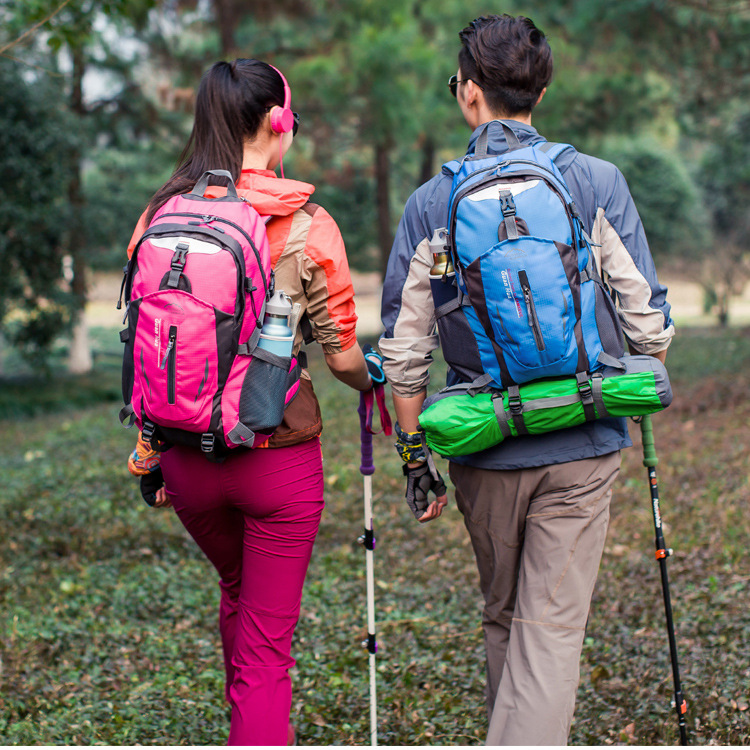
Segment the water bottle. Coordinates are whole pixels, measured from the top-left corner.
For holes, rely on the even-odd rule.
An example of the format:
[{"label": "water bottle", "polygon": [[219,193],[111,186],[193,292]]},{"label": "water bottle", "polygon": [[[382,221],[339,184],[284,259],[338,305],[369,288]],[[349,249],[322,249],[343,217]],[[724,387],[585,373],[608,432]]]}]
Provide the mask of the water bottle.
[{"label": "water bottle", "polygon": [[299,302],[293,306],[290,297],[280,290],[276,290],[266,304],[263,324],[259,338],[258,346],[281,357],[288,358],[292,355],[297,320],[300,307]]},{"label": "water bottle", "polygon": [[455,271],[447,247],[448,230],[443,227],[435,230],[429,244],[430,250],[433,256],[433,265],[430,270],[429,275],[435,307],[437,309],[457,296],[457,289],[455,281]]}]

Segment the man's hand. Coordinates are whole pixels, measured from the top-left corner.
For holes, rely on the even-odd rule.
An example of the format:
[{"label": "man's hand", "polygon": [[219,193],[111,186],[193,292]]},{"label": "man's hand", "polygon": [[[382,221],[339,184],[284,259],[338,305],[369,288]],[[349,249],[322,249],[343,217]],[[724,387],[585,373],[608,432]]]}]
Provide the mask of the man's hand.
[{"label": "man's hand", "polygon": [[[447,493],[446,486],[438,472],[436,479],[431,473],[427,462],[416,466],[404,465],[403,472],[407,479],[406,500],[415,518],[421,522],[426,522],[440,516],[443,509],[447,504]],[[430,502],[429,497],[430,490],[436,495],[436,500]]]}]

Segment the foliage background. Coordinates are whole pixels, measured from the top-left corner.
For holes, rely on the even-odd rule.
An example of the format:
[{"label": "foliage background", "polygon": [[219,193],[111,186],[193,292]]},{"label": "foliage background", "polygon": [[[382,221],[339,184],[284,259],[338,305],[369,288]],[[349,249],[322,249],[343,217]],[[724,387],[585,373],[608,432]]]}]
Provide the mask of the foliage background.
[{"label": "foliage background", "polygon": [[[302,128],[287,161],[287,174],[318,185],[317,198],[339,222],[355,269],[383,271],[401,209],[410,192],[465,148],[468,132],[445,84],[455,70],[459,30],[473,17],[489,12],[485,3],[470,0],[0,0],[0,63],[5,79],[39,98],[43,88],[50,119],[4,107],[0,110],[0,131],[10,133],[22,123],[29,141],[44,143],[53,121],[63,143],[23,154],[23,164],[9,149],[0,153],[0,164],[20,174],[38,174],[39,191],[49,184],[48,172],[64,166],[54,184],[67,209],[55,236],[41,242],[30,233],[19,233],[14,247],[0,242],[0,264],[8,269],[16,257],[38,252],[45,277],[61,278],[61,254],[73,260],[69,289],[74,317],[85,305],[90,267],[117,269],[137,216],[172,169],[189,132],[194,91],[202,72],[215,60],[252,55],[282,67],[292,84],[294,108],[302,112]],[[572,142],[581,150],[618,162],[635,193],[656,258],[701,281],[708,306],[727,325],[731,300],[742,292],[750,271],[747,224],[750,68],[750,11],[745,0],[643,0],[613,4],[600,0],[529,0],[506,3],[505,12],[529,14],[547,34],[555,54],[556,76],[533,122],[551,140]],[[12,336],[12,325],[42,309],[51,284],[40,277],[25,288],[5,290],[0,330]],[[34,225],[34,204],[22,190],[7,190],[2,238],[14,226]],[[51,335],[37,341],[37,349],[50,348]]]},{"label": "foliage background", "polygon": [[[444,83],[455,70],[459,28],[489,10],[486,3],[460,0],[0,0],[0,325],[0,477],[0,744],[222,744],[228,732],[216,624],[217,589],[214,575],[170,512],[154,512],[142,504],[123,466],[132,438],[114,425],[119,397],[114,328],[93,328],[94,369],[84,376],[63,375],[89,293],[91,273],[119,269],[132,227],[153,191],[169,174],[189,132],[194,91],[201,74],[215,59],[254,55],[285,70],[303,126],[286,163],[287,174],[317,184],[316,197],[340,223],[355,270],[381,271],[403,203],[417,186],[465,148],[468,133]],[[555,54],[556,76],[533,121],[542,134],[618,163],[632,188],[659,268],[702,283],[707,311],[720,326],[732,325],[732,305],[747,282],[750,180],[750,9],[744,0],[546,0],[507,3],[501,10],[529,15],[546,31]],[[731,327],[681,330],[668,356],[677,401],[655,420],[667,539],[677,552],[670,560],[678,638],[693,743],[746,745],[750,740],[748,550],[750,330]],[[455,509],[427,528],[413,523],[402,499],[402,479],[387,440],[378,440],[375,481],[381,742],[392,744],[480,744],[487,729],[483,708],[483,652],[475,569],[467,536]],[[573,744],[675,744],[677,737],[670,702],[671,681],[645,476],[636,447],[626,453],[583,654]],[[354,396],[324,373],[322,361],[312,356],[312,369],[324,413],[328,508],[312,562],[297,634],[294,715],[303,744],[365,744],[368,724],[362,550],[355,542],[362,524]]]}]

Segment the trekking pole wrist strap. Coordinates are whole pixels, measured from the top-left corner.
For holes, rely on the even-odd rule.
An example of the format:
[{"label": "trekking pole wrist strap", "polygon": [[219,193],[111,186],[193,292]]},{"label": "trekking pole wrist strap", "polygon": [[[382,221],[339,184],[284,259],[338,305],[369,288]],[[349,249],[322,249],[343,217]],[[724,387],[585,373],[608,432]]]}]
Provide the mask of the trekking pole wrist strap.
[{"label": "trekking pole wrist strap", "polygon": [[[375,383],[369,390],[360,392],[360,421],[362,430],[370,435],[378,434],[382,432],[387,436],[392,435],[392,425],[391,418],[386,405],[385,394],[385,390],[383,384]],[[374,407],[377,403],[381,427],[380,430],[373,430]]]}]

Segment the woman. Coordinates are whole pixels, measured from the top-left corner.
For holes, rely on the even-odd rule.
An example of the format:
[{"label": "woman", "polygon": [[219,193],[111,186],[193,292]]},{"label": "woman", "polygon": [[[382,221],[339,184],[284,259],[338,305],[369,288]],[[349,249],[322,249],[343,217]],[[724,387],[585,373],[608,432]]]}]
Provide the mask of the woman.
[{"label": "woman", "polygon": [[[291,638],[298,619],[303,584],[324,504],[320,440],[321,414],[308,372],[304,371],[297,396],[287,406],[282,424],[263,448],[233,450],[222,464],[208,462],[198,450],[175,445],[160,455],[165,486],[157,492],[156,505],[172,505],[183,524],[219,572],[221,589],[220,624],[226,673],[226,696],[232,707],[229,744],[252,745],[293,744],[295,734],[289,722],[291,702]],[[325,209],[309,202],[314,186],[284,178],[278,179],[273,171],[293,142],[300,118],[290,110],[291,92],[280,71],[261,61],[242,59],[215,64],[204,76],[198,90],[192,134],[174,175],[155,195],[131,239],[130,252],[159,207],[172,196],[190,191],[204,171],[221,168],[240,175],[236,188],[268,221],[267,228],[277,287],[301,304],[333,375],[358,391],[373,387],[365,359],[356,341],[353,291],[344,245],[338,228]],[[210,187],[205,195],[215,197],[226,192],[224,188]],[[303,336],[297,331],[295,353],[299,351]],[[131,464],[150,460],[141,453]]]}]

